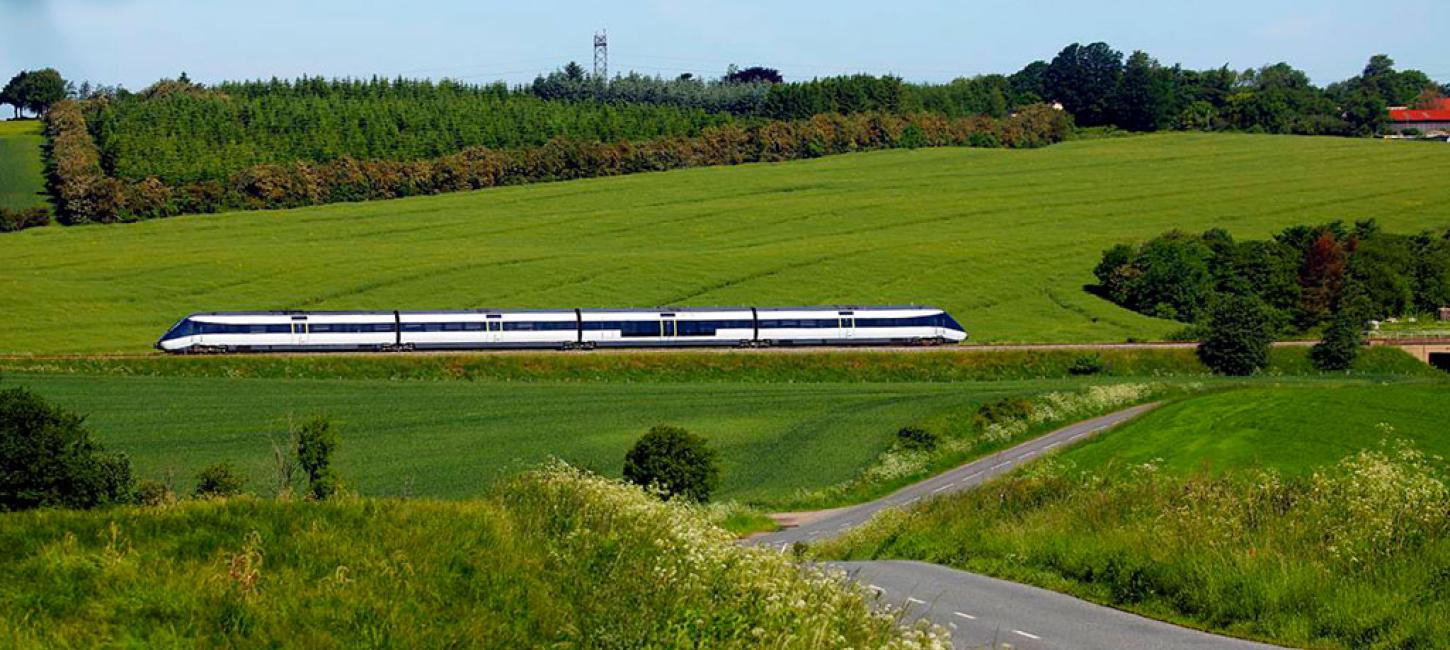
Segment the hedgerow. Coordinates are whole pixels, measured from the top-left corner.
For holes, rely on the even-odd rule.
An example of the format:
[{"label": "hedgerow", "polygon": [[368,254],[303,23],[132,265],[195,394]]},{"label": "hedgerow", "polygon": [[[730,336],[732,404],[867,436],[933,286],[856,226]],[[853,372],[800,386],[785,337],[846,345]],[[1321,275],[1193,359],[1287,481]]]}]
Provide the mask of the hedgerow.
[{"label": "hedgerow", "polygon": [[238,171],[222,181],[207,179],[172,185],[154,177],[131,181],[108,176],[101,168],[99,151],[88,135],[85,115],[78,102],[68,101],[59,103],[47,114],[47,132],[52,141],[49,169],[52,192],[56,194],[59,220],[64,224],[122,222],[231,209],[278,209],[347,201],[385,199],[538,182],[609,176],[692,167],[795,160],[849,152],[923,146],[999,146],[1013,148],[1039,147],[1063,140],[1072,128],[1069,116],[1044,105],[1028,106],[1009,118],[968,117],[950,118],[925,113],[896,115],[886,113],[822,114],[807,120],[766,122],[754,125],[724,124],[703,129],[697,137],[662,137],[642,142],[600,142],[555,138],[540,146],[500,150],[474,146],[452,154],[424,160],[359,160],[345,156],[326,162],[298,161],[260,164]]}]

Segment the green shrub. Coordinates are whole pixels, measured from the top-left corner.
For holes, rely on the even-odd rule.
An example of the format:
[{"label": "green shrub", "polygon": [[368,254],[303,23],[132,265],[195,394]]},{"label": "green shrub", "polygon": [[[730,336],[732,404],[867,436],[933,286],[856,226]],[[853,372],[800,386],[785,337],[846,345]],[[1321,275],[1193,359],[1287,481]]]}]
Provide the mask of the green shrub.
[{"label": "green shrub", "polygon": [[901,449],[912,450],[931,451],[936,448],[940,440],[937,434],[920,427],[910,426],[899,429],[896,435],[896,443]]},{"label": "green shrub", "polygon": [[143,479],[137,483],[135,494],[135,501],[141,505],[152,506],[159,506],[172,504],[176,501],[176,497],[171,487],[160,481],[149,479]]},{"label": "green shrub", "polygon": [[991,425],[1014,420],[1027,420],[1032,415],[1034,408],[1032,403],[1025,398],[1011,397],[981,405],[974,416],[974,424],[980,429],[985,429]]},{"label": "green shrub", "polygon": [[1321,340],[1312,347],[1309,353],[1310,360],[1317,369],[1325,371],[1341,371],[1350,369],[1358,355],[1362,342],[1363,333],[1352,316],[1342,313],[1337,315],[1326,329]]},{"label": "green shrub", "polygon": [[194,496],[199,498],[222,497],[234,496],[242,493],[246,483],[245,477],[227,462],[219,462],[208,466],[198,473]]},{"label": "green shrub", "polygon": [[295,432],[298,464],[306,475],[308,484],[308,497],[318,500],[325,500],[336,494],[340,488],[340,482],[332,466],[332,455],[339,442],[339,438],[330,421],[323,417],[317,417],[303,423]]},{"label": "green shrub", "polygon": [[649,430],[626,454],[623,475],[625,479],[635,484],[659,490],[666,500],[679,496],[700,503],[706,502],[720,481],[716,451],[708,447],[705,439],[678,427],[666,425],[657,425]]},{"label": "green shrub", "polygon": [[33,207],[20,210],[14,210],[0,206],[0,232],[9,232],[48,225],[51,219],[49,211],[46,207]]},{"label": "green shrub", "polygon": [[1076,376],[1083,376],[1099,374],[1105,370],[1105,365],[1100,354],[1093,353],[1083,355],[1076,358],[1068,368],[1069,374]]},{"label": "green shrub", "polygon": [[1206,366],[1220,374],[1240,376],[1250,375],[1267,366],[1269,352],[1272,342],[1272,318],[1263,303],[1256,298],[1231,295],[1222,295],[1212,311],[1207,332],[1197,349],[1197,355]]},{"label": "green shrub", "polygon": [[86,508],[129,501],[131,493],[132,480],[128,458],[120,454],[108,454],[92,440],[83,418],[50,404],[38,395],[21,387],[0,390],[0,511],[48,507]]}]

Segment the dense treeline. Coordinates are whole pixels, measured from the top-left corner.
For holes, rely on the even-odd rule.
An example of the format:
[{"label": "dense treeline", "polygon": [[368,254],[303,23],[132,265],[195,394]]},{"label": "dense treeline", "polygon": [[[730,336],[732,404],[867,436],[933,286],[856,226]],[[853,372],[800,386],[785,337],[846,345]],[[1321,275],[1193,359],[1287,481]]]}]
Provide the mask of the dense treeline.
[{"label": "dense treeline", "polygon": [[687,78],[667,81],[633,74],[602,84],[572,65],[513,92],[501,84],[477,86],[450,81],[310,78],[229,83],[204,88],[184,78],[162,81],[141,92],[104,95],[86,102],[88,124],[106,174],[131,181],[154,177],[168,184],[224,179],[245,168],[267,163],[324,162],[342,159],[409,161],[439,157],[477,146],[496,149],[538,146],[556,138],[597,142],[640,141],[669,136],[697,137],[705,128],[738,121],[750,126],[764,120],[804,120],[824,113],[932,113],[949,117],[980,115],[1003,117],[1022,105],[1005,76],[994,76],[937,86],[914,86],[892,76],[851,75],[794,83],[703,81]]},{"label": "dense treeline", "polygon": [[541,99],[659,104],[729,113],[736,116],[778,119],[805,119],[821,113],[894,112],[928,112],[953,117],[973,115],[1005,116],[1013,109],[1043,101],[1039,96],[1017,93],[1007,76],[995,75],[958,79],[946,84],[910,84],[897,77],[861,74],[787,83],[762,81],[734,82],[730,74],[719,80],[702,80],[688,75],[666,80],[632,73],[602,83],[587,76],[576,63],[537,79],[526,89]]},{"label": "dense treeline", "polygon": [[668,136],[697,136],[704,128],[728,122],[731,117],[702,110],[649,104],[544,101],[528,95],[511,94],[497,86],[469,86],[448,82],[371,80],[367,81],[304,79],[293,82],[226,84],[208,90],[180,81],[160,84],[137,96],[86,102],[88,123],[100,151],[102,166],[108,174],[128,181],[155,177],[168,184],[224,179],[244,169],[261,164],[301,161],[320,163],[348,157],[367,160],[413,161],[456,153],[470,147],[515,148],[541,145],[555,138],[602,142],[639,141]]},{"label": "dense treeline", "polygon": [[1180,130],[1222,130],[1319,135],[1373,135],[1385,125],[1387,106],[1427,105],[1450,91],[1418,70],[1396,71],[1394,61],[1385,55],[1372,56],[1360,74],[1320,89],[1305,73],[1284,62],[1243,70],[1221,68],[1201,70],[1165,65],[1141,50],[1125,55],[1102,42],[1068,45],[1050,61],[1034,61],[1010,76],[994,75],[960,78],[946,84],[913,84],[891,76],[857,75],[781,83],[704,81],[689,77],[669,80],[631,75],[606,82],[589,78],[577,64],[536,79],[529,90],[540,98],[664,104],[778,119],[800,119],[819,113],[869,111],[931,112],[951,116],[981,114],[1003,116],[1019,107],[1040,102],[1060,102],[1082,127],[1111,126],[1135,131]]},{"label": "dense treeline", "polygon": [[243,169],[220,181],[210,179],[170,185],[152,176],[136,182],[105,175],[98,150],[88,135],[85,115],[78,102],[69,101],[56,105],[47,115],[47,131],[52,143],[48,172],[61,223],[118,222],[228,209],[266,209],[442,193],[524,183],[615,175],[689,167],[801,159],[855,151],[933,146],[1036,147],[1060,141],[1070,134],[1071,120],[1064,112],[1040,105],[1027,107],[1005,120],[982,116],[951,118],[925,113],[903,115],[875,112],[850,115],[825,114],[798,121],[767,121],[751,124],[728,123],[704,128],[696,137],[670,136],[639,142],[604,142],[555,138],[540,146],[507,149],[470,147],[451,155],[411,161],[361,160],[347,156],[326,162],[264,163]]},{"label": "dense treeline", "polygon": [[1385,124],[1388,106],[1427,103],[1448,90],[1417,70],[1395,71],[1393,59],[1375,54],[1359,75],[1321,89],[1313,84],[1305,73],[1284,62],[1242,71],[1221,68],[1199,71],[1164,65],[1140,50],[1127,57],[1105,43],[1071,44],[1049,62],[1038,60],[1009,78],[1020,101],[1058,101],[1074,115],[1079,126],[1113,126],[1138,131],[1173,129],[1198,130],[1230,130],[1318,135],[1375,135]]},{"label": "dense treeline", "polygon": [[1383,232],[1372,219],[1347,228],[1341,221],[1317,226],[1293,226],[1266,241],[1236,241],[1224,230],[1216,229],[1197,235],[1174,231],[1138,245],[1121,244],[1106,251],[1095,270],[1101,292],[1116,303],[1143,314],[1202,324],[1214,303],[1224,295],[1252,298],[1264,304],[1279,335],[1303,332],[1319,327],[1340,311],[1351,310],[1357,322],[1428,311],[1450,304],[1450,233],[1425,232],[1410,236]]}]

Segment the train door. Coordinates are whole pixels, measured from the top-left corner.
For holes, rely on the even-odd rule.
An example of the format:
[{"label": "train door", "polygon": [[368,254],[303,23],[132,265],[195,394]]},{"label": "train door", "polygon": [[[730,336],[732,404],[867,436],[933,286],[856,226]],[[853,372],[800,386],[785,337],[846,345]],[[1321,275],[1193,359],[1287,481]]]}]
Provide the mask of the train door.
[{"label": "train door", "polygon": [[854,338],[855,332],[855,321],[854,312],[839,312],[839,319],[838,324],[842,337],[849,339]]},{"label": "train door", "polygon": [[675,314],[667,313],[661,314],[660,329],[660,336],[665,339],[672,339],[678,336],[678,326],[675,318]]},{"label": "train door", "polygon": [[492,343],[497,343],[503,341],[502,327],[503,323],[501,319],[501,315],[494,314],[486,316],[485,326],[486,332],[484,338],[485,342]]},{"label": "train door", "polygon": [[303,317],[293,317],[291,321],[291,329],[290,344],[294,346],[303,346],[307,345],[309,336],[309,327],[305,316]]}]

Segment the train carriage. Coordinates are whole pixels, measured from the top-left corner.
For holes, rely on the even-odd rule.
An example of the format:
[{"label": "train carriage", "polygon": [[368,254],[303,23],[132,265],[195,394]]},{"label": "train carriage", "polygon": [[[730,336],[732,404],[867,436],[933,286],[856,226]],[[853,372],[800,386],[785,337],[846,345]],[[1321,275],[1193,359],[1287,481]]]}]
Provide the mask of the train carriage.
[{"label": "train carriage", "polygon": [[156,348],[173,353],[313,351],[397,351],[443,349],[722,346],[933,344],[962,342],[968,336],[960,324],[944,311],[928,306],[833,306],[825,307],[752,307],[621,309],[303,312],[299,311],[196,313],[180,320],[157,341]]}]

